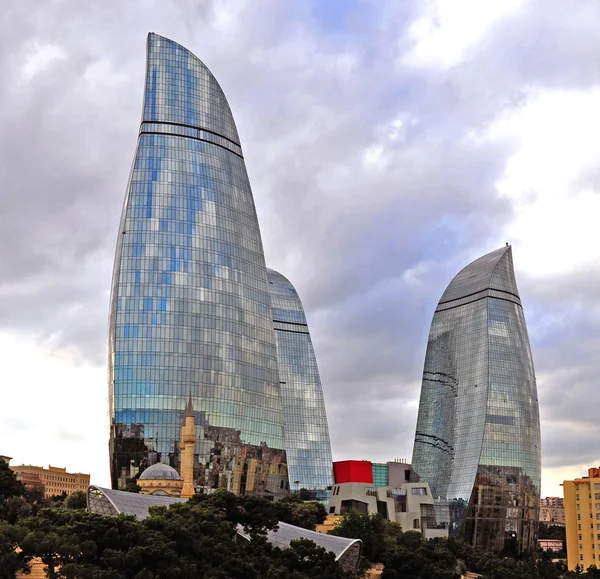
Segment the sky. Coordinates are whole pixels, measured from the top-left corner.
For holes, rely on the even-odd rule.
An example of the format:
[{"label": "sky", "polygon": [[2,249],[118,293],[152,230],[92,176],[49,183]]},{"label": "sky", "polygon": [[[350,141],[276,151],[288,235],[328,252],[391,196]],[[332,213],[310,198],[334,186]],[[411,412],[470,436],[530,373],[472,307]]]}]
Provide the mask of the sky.
[{"label": "sky", "polygon": [[141,118],[146,33],[153,31],[188,47],[212,70],[227,96],[238,127],[258,213],[267,263],[293,281],[304,303],[319,364],[328,413],[334,460],[355,459],[382,461],[411,457],[427,334],[436,303],[453,276],[470,261],[510,242],[532,345],[538,385],[542,428],[543,495],[562,495],[559,483],[600,464],[597,361],[600,344],[600,227],[600,3],[594,0],[510,0],[494,3],[473,0],[154,0],[83,2],[76,0],[9,0],[3,4],[0,31],[0,353],[3,378],[0,393],[0,454],[12,455],[14,464],[50,465],[91,473],[94,484],[108,485],[108,437],[106,365],[109,288],[118,225]]}]

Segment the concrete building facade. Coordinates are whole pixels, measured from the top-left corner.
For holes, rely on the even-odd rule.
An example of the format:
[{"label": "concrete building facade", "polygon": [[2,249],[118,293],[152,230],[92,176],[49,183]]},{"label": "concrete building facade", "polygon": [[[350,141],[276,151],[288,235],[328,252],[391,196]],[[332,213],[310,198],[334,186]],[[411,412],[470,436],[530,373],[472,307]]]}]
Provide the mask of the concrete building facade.
[{"label": "concrete building facade", "polygon": [[375,486],[373,476],[373,464],[369,461],[341,461],[333,463],[335,480],[329,502],[329,515],[341,515],[344,509],[351,509],[364,514],[379,514],[385,518],[401,525],[404,531],[413,530],[420,531],[425,538],[447,537],[449,531],[436,523],[434,500],[427,482],[409,482],[412,471],[408,463],[392,462],[387,463],[387,484],[383,486]]},{"label": "concrete building facade", "polygon": [[574,570],[578,565],[586,569],[592,565],[599,566],[600,559],[600,467],[588,469],[588,476],[566,481],[563,482],[567,551],[567,560],[569,569]]}]

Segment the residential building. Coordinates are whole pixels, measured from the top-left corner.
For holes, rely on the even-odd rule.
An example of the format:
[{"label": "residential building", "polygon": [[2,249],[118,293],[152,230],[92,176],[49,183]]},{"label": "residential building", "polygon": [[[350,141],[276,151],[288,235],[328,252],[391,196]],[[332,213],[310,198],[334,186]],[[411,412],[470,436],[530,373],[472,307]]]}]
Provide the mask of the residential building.
[{"label": "residential building", "polygon": [[592,565],[600,566],[600,467],[588,469],[588,476],[565,481],[563,483],[567,555],[568,568],[573,571],[578,564],[585,569]]},{"label": "residential building", "polygon": [[373,473],[373,463],[366,461],[348,460],[334,462],[334,483],[329,501],[329,515],[341,515],[346,508],[365,514],[378,514],[401,525],[404,530],[419,530],[425,538],[448,537],[448,530],[442,525],[438,525],[435,517],[434,500],[427,482],[409,482],[412,472],[411,467],[408,463],[388,462],[387,485],[375,487]]},{"label": "residential building", "polygon": [[289,492],[280,383],[277,367],[276,341],[266,267],[257,216],[235,122],[223,91],[209,69],[187,49],[166,38],[149,33],[143,112],[138,142],[118,233],[112,288],[109,331],[109,396],[111,481],[113,488],[121,487],[142,470],[159,461],[181,471],[179,439],[186,400],[191,393],[195,415],[194,486],[208,492],[216,487],[273,498]]},{"label": "residential building", "polygon": [[10,462],[12,459],[12,457],[9,457],[4,455],[0,455],[0,460],[2,460],[6,462],[8,464],[10,464]]},{"label": "residential building", "polygon": [[537,542],[541,464],[540,431],[536,380],[525,320],[514,273],[511,247],[507,245],[476,260],[459,272],[445,290],[436,308],[431,326],[425,359],[419,410],[411,465],[420,478],[428,482],[435,497],[438,520],[447,522],[451,536],[459,536],[477,547],[488,550],[506,550],[518,554],[535,550]]},{"label": "residential building", "polygon": [[547,497],[540,499],[540,512],[539,521],[551,525],[564,525],[565,523],[564,499],[561,497]]},{"label": "residential building", "polygon": [[277,342],[277,356],[285,430],[287,462],[290,483],[293,489],[300,491],[302,497],[320,500],[327,500],[332,483],[332,457],[324,398],[318,369],[305,314],[299,295],[291,282],[278,272],[268,269],[269,292],[271,296],[273,320]]},{"label": "residential building", "polygon": [[50,497],[64,493],[71,494],[77,491],[81,491],[86,492],[90,483],[90,475],[81,473],[70,473],[64,468],[50,466],[46,469],[40,466],[22,465],[9,466],[16,474],[18,479],[22,481],[26,487],[31,488],[38,486],[43,486],[45,497]]}]

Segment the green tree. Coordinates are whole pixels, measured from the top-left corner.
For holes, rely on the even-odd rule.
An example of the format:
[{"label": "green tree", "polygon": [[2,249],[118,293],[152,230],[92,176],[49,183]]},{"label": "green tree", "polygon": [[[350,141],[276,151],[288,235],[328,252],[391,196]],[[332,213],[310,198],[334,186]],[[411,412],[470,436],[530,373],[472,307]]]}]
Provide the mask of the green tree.
[{"label": "green tree", "polygon": [[17,548],[22,537],[22,532],[16,527],[0,521],[0,579],[14,579],[17,572],[26,569],[29,558],[25,553],[18,552]]},{"label": "green tree", "polygon": [[327,516],[327,512],[325,508],[321,503],[314,501],[304,501],[295,495],[289,495],[276,503],[278,511],[278,519],[283,522],[304,528],[314,530],[318,524],[322,524],[325,520]]},{"label": "green tree", "polygon": [[[335,561],[335,556],[307,540],[293,542],[288,549],[278,549],[266,541],[266,532],[276,526],[278,509],[276,503],[250,496],[237,497],[225,490],[208,495],[197,495],[185,503],[177,503],[168,507],[151,507],[149,516],[141,522],[126,516],[112,517],[96,515],[81,510],[58,507],[41,509],[36,515],[21,521],[15,528],[23,534],[18,543],[25,557],[40,557],[48,567],[48,579],[151,579],[162,577],[177,579],[207,578],[214,579],[278,579],[282,577],[297,579],[313,578],[330,579],[348,577]],[[249,532],[250,540],[238,539],[236,531],[239,524]]]},{"label": "green tree", "polygon": [[360,539],[363,543],[363,554],[370,562],[380,562],[384,553],[395,545],[404,535],[408,535],[407,541],[421,541],[421,534],[411,532],[403,533],[400,525],[383,518],[377,514],[362,514],[352,510],[346,510],[337,525],[329,534],[339,536]]},{"label": "green tree", "polygon": [[86,509],[87,505],[87,500],[85,491],[76,491],[65,497],[64,504],[66,508],[71,509]]},{"label": "green tree", "polygon": [[6,500],[16,496],[22,496],[25,492],[25,487],[17,478],[16,474],[12,470],[4,459],[0,459],[0,509]]},{"label": "green tree", "polygon": [[126,485],[122,488],[120,489],[127,492],[138,493],[140,492],[142,487],[138,484],[136,479],[134,478],[128,478],[126,481]]}]

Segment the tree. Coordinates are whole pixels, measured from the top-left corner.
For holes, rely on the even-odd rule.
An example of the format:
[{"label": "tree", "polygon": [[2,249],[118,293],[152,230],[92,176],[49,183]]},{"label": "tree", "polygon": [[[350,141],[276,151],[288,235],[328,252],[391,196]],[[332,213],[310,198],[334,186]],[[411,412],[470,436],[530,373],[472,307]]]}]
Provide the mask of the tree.
[{"label": "tree", "polygon": [[65,507],[71,509],[85,509],[87,506],[87,502],[86,493],[82,491],[76,491],[68,495],[64,501]]},{"label": "tree", "polygon": [[[377,514],[362,514],[352,510],[345,511],[337,525],[329,534],[345,537],[360,539],[363,543],[363,555],[371,562],[382,562],[382,555],[388,550],[401,538],[406,534],[414,542],[413,532],[403,533],[400,525],[383,518]],[[420,533],[416,533],[417,541],[421,540]]]},{"label": "tree", "polygon": [[25,488],[21,481],[18,480],[16,475],[8,465],[7,462],[0,458],[0,508],[4,501],[12,497],[24,495],[25,491]]},{"label": "tree", "polygon": [[137,493],[141,491],[142,487],[138,484],[136,479],[134,478],[129,478],[126,480],[126,484],[121,490],[128,492]]},{"label": "tree", "polygon": [[[278,549],[266,541],[266,532],[277,525],[278,505],[258,497],[248,496],[238,497],[224,490],[208,495],[197,495],[185,503],[177,503],[168,507],[152,507],[148,517],[142,521],[123,516],[113,517],[92,514],[82,510],[59,507],[41,509],[36,515],[21,521],[15,528],[23,534],[18,543],[25,557],[40,557],[48,567],[48,579],[153,579],[159,577],[178,579],[206,578],[215,579],[278,579],[282,577],[293,579],[340,579],[348,576],[335,561],[335,555],[306,540],[294,541],[288,549]],[[250,533],[251,540],[240,539],[236,532],[237,525],[241,525]]]},{"label": "tree", "polygon": [[16,549],[23,534],[16,527],[0,521],[0,579],[13,579],[18,571],[22,571],[26,568],[29,557]]},{"label": "tree", "polygon": [[325,508],[321,503],[313,501],[303,501],[295,495],[288,495],[276,503],[278,511],[278,519],[283,522],[304,528],[314,530],[318,524],[322,524],[325,520],[327,516],[327,512]]}]

